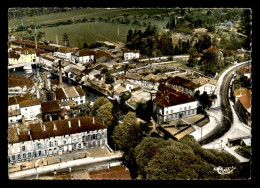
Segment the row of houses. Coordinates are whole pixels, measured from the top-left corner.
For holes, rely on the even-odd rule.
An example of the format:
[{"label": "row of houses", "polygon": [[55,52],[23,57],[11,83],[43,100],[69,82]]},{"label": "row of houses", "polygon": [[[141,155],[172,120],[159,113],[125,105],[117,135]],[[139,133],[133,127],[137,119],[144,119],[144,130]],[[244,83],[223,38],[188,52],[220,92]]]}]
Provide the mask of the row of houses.
[{"label": "row of houses", "polygon": [[[84,92],[80,86],[71,86],[73,87],[58,88],[56,89],[54,99],[55,102],[51,101],[43,102],[38,98],[34,98],[26,89],[22,95],[14,96],[8,98],[8,123],[12,124],[16,123],[24,118],[25,121],[30,121],[39,119],[41,115],[47,114],[49,109],[46,109],[46,106],[50,108],[62,108],[70,110],[70,107],[84,105],[86,101]],[[21,82],[17,82],[15,86],[21,88],[25,83]],[[9,91],[12,91],[13,85],[9,85]],[[29,78],[23,77],[24,80],[30,79],[31,82],[34,82]],[[8,76],[12,78],[15,76]],[[20,80],[23,78],[19,78]],[[61,109],[58,110],[61,111]],[[52,111],[55,112],[55,110]]]},{"label": "row of houses", "polygon": [[94,147],[105,146],[107,143],[107,126],[94,116],[82,116],[68,119],[51,121],[47,122],[42,122],[28,125],[27,128],[22,129],[18,127],[13,127],[8,130],[8,155],[9,163],[14,163],[20,161],[25,161],[43,157],[51,155],[67,153],[71,151],[79,150]]}]

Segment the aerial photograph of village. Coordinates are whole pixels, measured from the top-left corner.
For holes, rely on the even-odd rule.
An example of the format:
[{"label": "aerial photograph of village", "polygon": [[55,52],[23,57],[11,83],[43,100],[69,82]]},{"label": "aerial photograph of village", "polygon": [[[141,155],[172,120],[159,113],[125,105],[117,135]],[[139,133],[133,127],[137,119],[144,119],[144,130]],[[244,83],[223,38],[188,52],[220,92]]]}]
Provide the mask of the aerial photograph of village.
[{"label": "aerial photograph of village", "polygon": [[7,9],[8,23],[8,42],[6,51],[8,55],[8,119],[7,132],[8,154],[5,158],[8,164],[8,180],[227,180],[249,180],[251,175],[252,149],[251,145],[252,131],[251,109],[252,81],[251,73],[252,31],[252,10],[248,8],[100,8],[75,7],[13,7]]}]

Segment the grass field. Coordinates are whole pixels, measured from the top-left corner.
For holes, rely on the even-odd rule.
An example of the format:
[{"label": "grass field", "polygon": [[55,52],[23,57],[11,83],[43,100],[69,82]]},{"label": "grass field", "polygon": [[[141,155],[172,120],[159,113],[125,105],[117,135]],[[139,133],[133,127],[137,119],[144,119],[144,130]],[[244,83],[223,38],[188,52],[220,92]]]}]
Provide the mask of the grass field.
[{"label": "grass field", "polygon": [[[60,44],[64,45],[63,38],[63,34],[66,33],[69,35],[69,42],[71,47],[82,47],[85,42],[88,44],[94,43],[96,41],[118,41],[125,42],[126,40],[126,36],[129,29],[130,28],[135,29],[139,29],[143,30],[145,29],[137,26],[130,26],[121,24],[105,23],[78,23],[80,24],[67,25],[55,27],[38,29],[37,31],[45,32],[46,35],[45,40],[51,41],[55,43],[56,43],[56,35],[57,33],[59,44]],[[21,37],[22,32],[16,32],[18,33],[13,33],[14,36]],[[119,28],[119,36],[118,33],[118,26]]]},{"label": "grass field", "polygon": [[[75,10],[67,12],[56,13],[45,15],[39,16],[27,17],[23,19],[23,23],[24,25],[37,24],[48,24],[57,22],[61,21],[65,21],[71,19],[71,20],[75,19],[84,18],[97,18],[101,17],[104,18],[108,17],[112,18],[124,15],[124,14],[128,14],[130,17],[134,15],[144,15],[142,14],[151,15],[155,15],[164,14],[166,9],[110,9],[98,8],[94,9],[90,8],[89,9],[77,10]],[[17,19],[15,20],[9,20],[9,27],[17,26],[22,25],[22,23],[21,19]]]},{"label": "grass field", "polygon": [[[69,25],[61,25],[56,27],[42,28],[36,30],[46,33],[45,40],[50,41],[56,43],[56,33],[60,44],[64,45],[63,38],[63,34],[66,33],[69,35],[69,39],[70,47],[82,47],[85,42],[89,44],[93,43],[97,41],[115,41],[126,42],[126,37],[129,29],[131,28],[132,30],[137,29],[144,31],[147,27],[136,25],[132,25],[135,15],[137,19],[141,24],[151,22],[151,25],[156,25],[161,29],[166,26],[169,18],[167,17],[163,20],[157,20],[154,18],[147,18],[148,15],[156,15],[165,14],[165,9],[86,9],[82,10],[75,10],[69,12],[57,13],[35,17],[31,17],[23,19],[23,25],[34,24],[42,24],[53,23],[61,21],[65,21],[69,19],[90,18],[96,18],[96,19],[100,17],[105,18],[110,17],[110,19],[114,19],[125,14],[129,14],[128,19],[130,20],[130,24],[109,23],[95,22],[90,22],[80,23]],[[21,20],[11,20],[9,23],[9,27],[16,25],[21,25]],[[11,34],[17,37],[21,37],[23,32],[16,32]],[[146,15],[146,20],[139,16]],[[118,33],[118,27],[119,29],[119,36]]]}]

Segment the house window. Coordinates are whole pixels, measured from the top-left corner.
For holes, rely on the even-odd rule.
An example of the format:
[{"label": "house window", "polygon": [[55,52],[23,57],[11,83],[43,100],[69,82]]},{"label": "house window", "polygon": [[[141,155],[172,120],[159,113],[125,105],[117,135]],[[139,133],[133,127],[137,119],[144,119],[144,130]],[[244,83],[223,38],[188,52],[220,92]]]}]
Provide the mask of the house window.
[{"label": "house window", "polygon": [[97,138],[99,141],[100,138],[100,134],[97,134]]},{"label": "house window", "polygon": [[23,158],[26,158],[26,153],[24,153],[23,156]]},{"label": "house window", "polygon": [[53,143],[51,142],[49,142],[49,147],[52,147],[53,145]]},{"label": "house window", "polygon": [[22,151],[25,151],[25,146],[22,146]]},{"label": "house window", "polygon": [[81,148],[81,144],[78,144],[78,148],[80,149]]},{"label": "house window", "polygon": [[25,111],[27,111],[27,108],[25,108]]},{"label": "house window", "polygon": [[66,144],[66,140],[64,140],[63,142],[64,146]]},{"label": "house window", "polygon": [[15,160],[15,155],[12,155],[12,160]]},{"label": "house window", "polygon": [[58,142],[56,141],[54,141],[56,147],[58,144]]},{"label": "house window", "polygon": [[37,145],[38,149],[41,149],[41,144],[39,142]]},{"label": "house window", "polygon": [[29,157],[31,157],[31,153],[29,151],[28,156]]},{"label": "house window", "polygon": [[18,161],[20,158],[20,154],[18,154],[17,157]]},{"label": "house window", "polygon": [[42,152],[41,154],[41,150],[40,152],[39,150],[38,155],[41,156]]}]

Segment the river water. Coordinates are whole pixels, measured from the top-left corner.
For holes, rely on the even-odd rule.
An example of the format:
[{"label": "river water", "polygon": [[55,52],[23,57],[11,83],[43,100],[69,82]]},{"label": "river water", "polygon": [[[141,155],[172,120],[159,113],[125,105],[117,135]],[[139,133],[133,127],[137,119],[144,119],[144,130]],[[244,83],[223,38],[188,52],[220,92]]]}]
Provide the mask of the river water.
[{"label": "river water", "polygon": [[[41,72],[47,72],[46,70],[39,68],[33,67],[33,72],[31,73],[27,73],[23,70],[22,66],[21,68],[16,68],[15,71],[12,69],[9,70],[9,75],[24,76],[31,76],[35,74],[36,74],[37,70]],[[82,88],[86,95],[88,99],[92,102],[93,102],[98,98],[104,96],[104,95],[94,90],[93,89],[86,86],[82,86]],[[78,85],[78,84],[66,78],[63,78],[63,83],[68,86],[73,86]],[[53,74],[52,74],[51,77],[52,81],[53,80],[59,77],[58,76]]]},{"label": "river water", "polygon": [[[12,69],[8,70],[9,75],[24,76],[31,76],[35,74],[36,74],[37,70],[41,72],[47,72],[47,71],[41,68],[37,67],[34,64],[32,73],[26,73],[24,69],[23,71],[23,67],[17,68],[16,67],[15,71]],[[82,84],[82,88],[90,102],[94,102],[97,98],[102,97],[106,97],[106,96],[99,92],[87,86],[83,86]],[[73,86],[78,85],[78,84],[74,82],[69,79],[65,78],[63,78],[63,83],[68,86]],[[124,117],[124,115],[130,110],[126,109],[119,109],[119,120],[122,121]],[[51,77],[52,80],[56,79],[59,77],[56,75],[52,74]]]}]

